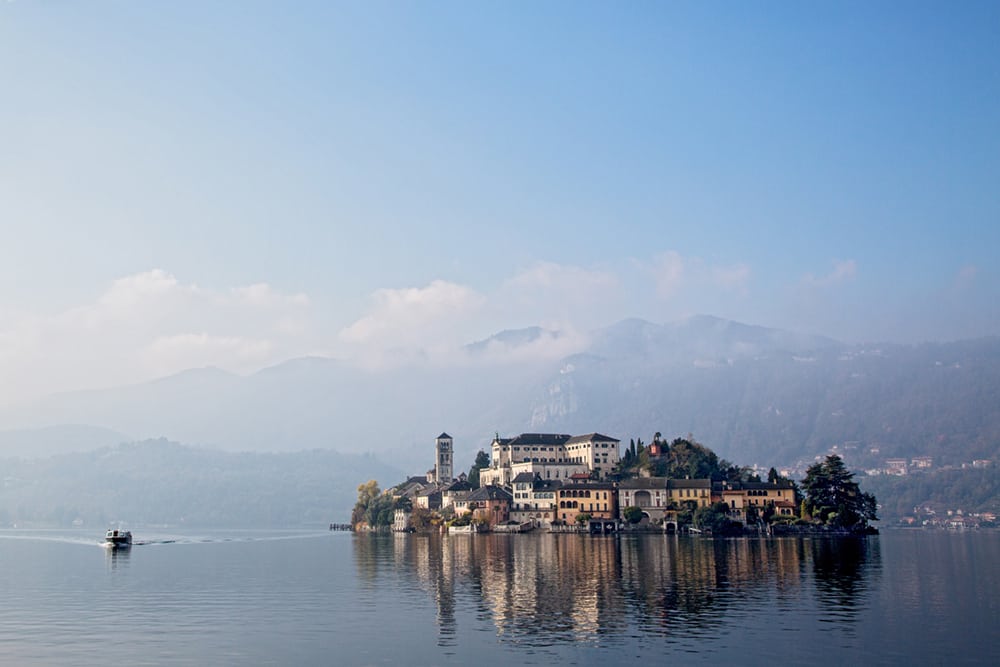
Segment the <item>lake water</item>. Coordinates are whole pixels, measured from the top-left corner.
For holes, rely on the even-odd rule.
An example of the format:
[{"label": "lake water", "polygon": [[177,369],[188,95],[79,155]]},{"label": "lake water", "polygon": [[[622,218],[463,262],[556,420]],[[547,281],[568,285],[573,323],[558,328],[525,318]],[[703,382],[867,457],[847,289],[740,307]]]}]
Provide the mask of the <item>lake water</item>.
[{"label": "lake water", "polygon": [[228,532],[175,535],[136,532],[137,545],[129,552],[107,552],[91,532],[0,530],[0,664],[93,665],[115,660],[135,664],[319,665],[610,665],[646,660],[658,663],[777,664],[1000,664],[1000,532],[891,531],[865,539],[713,539],[657,535],[602,537],[551,534],[435,536],[314,532]]}]

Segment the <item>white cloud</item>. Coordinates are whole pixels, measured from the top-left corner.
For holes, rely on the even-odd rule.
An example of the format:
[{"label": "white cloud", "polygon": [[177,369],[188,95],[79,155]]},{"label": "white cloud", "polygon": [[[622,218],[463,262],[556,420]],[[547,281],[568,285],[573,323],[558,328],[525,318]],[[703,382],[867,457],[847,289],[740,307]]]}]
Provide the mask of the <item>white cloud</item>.
[{"label": "white cloud", "polygon": [[715,266],[710,269],[713,281],[718,286],[724,289],[745,292],[751,276],[751,269],[747,264],[739,263],[728,266]]},{"label": "white cloud", "polygon": [[280,304],[288,304],[298,306],[308,306],[310,301],[307,295],[301,293],[290,295],[286,295],[279,292],[266,283],[259,283],[245,287],[232,288],[231,292],[240,300],[252,305],[265,306],[272,306]]},{"label": "white cloud", "polygon": [[545,329],[535,340],[517,345],[509,345],[496,340],[489,341],[485,348],[470,356],[465,360],[473,363],[496,364],[539,362],[560,359],[585,349],[589,341],[589,336],[583,332],[570,328],[562,328],[558,330]]},{"label": "white cloud", "polygon": [[379,366],[403,363],[465,363],[469,361],[462,351],[464,344],[512,326],[538,325],[559,332],[560,336],[544,336],[528,344],[511,349],[499,344],[476,356],[476,362],[515,361],[563,356],[579,349],[581,339],[576,322],[600,312],[604,324],[602,304],[613,303],[621,292],[619,278],[610,272],[544,262],[540,262],[517,272],[489,293],[481,293],[469,287],[437,279],[425,287],[376,290],[369,312],[341,331],[339,339],[350,346],[349,355],[363,364]]},{"label": "white cloud", "polygon": [[751,270],[745,264],[716,265],[668,251],[647,261],[627,262],[613,269],[538,262],[498,277],[496,288],[484,291],[446,280],[435,280],[423,286],[379,289],[372,293],[368,309],[341,325],[323,319],[307,294],[283,291],[264,282],[235,287],[211,288],[189,283],[160,268],[122,277],[90,301],[54,314],[0,312],[0,402],[49,392],[125,384],[208,365],[243,374],[296,356],[331,353],[367,366],[406,363],[469,363],[462,346],[509,328],[537,326],[557,332],[518,346],[494,345],[475,357],[476,362],[498,363],[559,358],[580,350],[587,342],[586,332],[628,316],[648,314],[667,296],[674,308],[705,304],[704,295],[741,294],[750,280]]},{"label": "white cloud", "polygon": [[375,344],[382,347],[418,347],[448,342],[453,331],[484,304],[484,297],[468,287],[441,280],[435,280],[425,288],[379,289],[372,296],[373,304],[369,313],[341,331],[340,338],[349,343],[370,345]]},{"label": "white cloud", "polygon": [[617,286],[618,280],[616,276],[606,271],[584,269],[579,267],[548,262],[539,262],[528,268],[521,270],[507,281],[508,286],[520,289],[557,291],[564,295],[580,294]]},{"label": "white cloud", "polygon": [[669,251],[654,258],[650,268],[655,282],[657,294],[664,299],[673,295],[680,287],[684,279],[686,261],[680,254],[674,251]]},{"label": "white cloud", "polygon": [[268,362],[274,349],[274,343],[266,339],[253,339],[236,336],[215,336],[202,332],[157,337],[140,352],[146,361],[145,366],[153,370],[158,374],[167,374],[184,368],[212,366],[221,364],[245,368],[259,366]]},{"label": "white cloud", "polygon": [[301,294],[285,294],[265,284],[222,290],[211,290],[183,283],[167,271],[157,269],[120,278],[91,302],[51,315],[7,313],[0,321],[0,402],[52,392],[136,382],[194,367],[212,365],[236,372],[247,372],[292,356],[314,352],[316,340],[309,299]]},{"label": "white cloud", "polygon": [[813,287],[824,288],[847,282],[855,278],[857,271],[857,263],[853,260],[838,260],[834,262],[833,269],[827,274],[818,277],[810,273],[802,277],[802,284],[808,287]]},{"label": "white cloud", "polygon": [[592,324],[595,316],[604,321],[609,310],[622,299],[622,286],[620,277],[611,271],[599,268],[591,269],[548,262],[539,262],[521,270],[503,282],[495,294],[491,295],[491,310],[502,318],[499,328],[505,328],[515,323],[547,326],[551,328],[566,329],[576,326]]},{"label": "white cloud", "polygon": [[685,257],[675,251],[668,251],[657,255],[649,262],[638,261],[639,268],[652,278],[657,296],[662,299],[667,300],[687,292],[703,293],[707,290],[717,290],[744,293],[747,289],[752,273],[749,265],[742,263],[727,265],[709,263],[699,257]]}]

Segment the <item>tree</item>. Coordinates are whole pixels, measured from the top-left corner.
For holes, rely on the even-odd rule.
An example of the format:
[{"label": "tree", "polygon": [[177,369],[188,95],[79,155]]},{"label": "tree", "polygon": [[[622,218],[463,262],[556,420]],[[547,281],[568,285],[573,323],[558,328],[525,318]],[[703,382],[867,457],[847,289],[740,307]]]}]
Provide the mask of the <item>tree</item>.
[{"label": "tree", "polygon": [[427,509],[415,506],[412,511],[409,521],[409,527],[418,532],[426,531],[431,525],[432,513]]},{"label": "tree", "polygon": [[373,479],[361,484],[357,487],[358,495],[358,504],[362,505],[366,507],[370,504],[372,500],[379,496],[381,492],[377,481]]},{"label": "tree", "polygon": [[473,489],[478,489],[480,486],[480,473],[481,469],[489,467],[490,461],[489,455],[484,450],[479,450],[476,456],[475,460],[468,477],[468,482],[472,485]]},{"label": "tree", "polygon": [[696,526],[702,529],[708,529],[714,534],[735,534],[741,532],[742,528],[738,523],[733,521],[728,518],[728,514],[729,508],[725,502],[718,502],[710,506],[701,507],[694,511],[693,517],[693,521]]},{"label": "tree", "polygon": [[666,463],[664,475],[674,478],[683,478],[688,477],[694,479],[723,476],[718,457],[712,450],[692,440],[678,438],[673,441],[666,452]]},{"label": "tree", "polygon": [[352,510],[352,515],[351,520],[352,524],[357,524],[363,521],[368,521],[370,525],[374,525],[369,520],[369,509],[373,502],[378,498],[381,493],[378,484],[376,480],[370,480],[357,486],[358,498],[357,502]]},{"label": "tree", "polygon": [[634,525],[640,523],[643,517],[643,513],[641,507],[629,506],[622,509],[622,516],[627,522]]},{"label": "tree", "polygon": [[582,526],[588,524],[592,518],[589,513],[580,513],[575,518],[576,523]]},{"label": "tree", "polygon": [[876,508],[878,503],[873,495],[861,492],[857,483],[853,481],[854,474],[847,469],[842,459],[836,455],[830,455],[823,461],[810,466],[802,483],[806,496],[803,506],[808,514],[828,524],[840,527],[866,528],[869,520],[877,520]]}]

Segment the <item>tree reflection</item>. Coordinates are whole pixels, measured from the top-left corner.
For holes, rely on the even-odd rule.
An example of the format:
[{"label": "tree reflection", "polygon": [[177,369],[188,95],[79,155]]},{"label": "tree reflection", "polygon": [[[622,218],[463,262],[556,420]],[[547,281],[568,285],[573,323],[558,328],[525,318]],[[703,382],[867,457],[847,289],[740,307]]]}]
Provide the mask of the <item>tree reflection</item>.
[{"label": "tree reflection", "polygon": [[822,609],[830,613],[838,621],[854,622],[858,612],[865,604],[873,572],[877,571],[880,560],[879,542],[875,537],[850,537],[810,540],[809,545],[818,600]]}]

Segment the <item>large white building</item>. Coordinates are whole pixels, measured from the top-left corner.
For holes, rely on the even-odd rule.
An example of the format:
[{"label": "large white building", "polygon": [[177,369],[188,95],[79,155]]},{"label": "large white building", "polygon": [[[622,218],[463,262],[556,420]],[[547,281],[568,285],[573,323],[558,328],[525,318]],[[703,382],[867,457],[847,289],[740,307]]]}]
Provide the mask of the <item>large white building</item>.
[{"label": "large white building", "polygon": [[529,473],[542,479],[567,479],[578,473],[591,474],[596,473],[599,478],[604,478],[619,462],[619,440],[598,433],[576,436],[561,434],[546,434],[530,433],[511,438],[495,438],[491,446],[491,462],[489,467],[480,471],[480,483],[507,487],[518,474]]}]

